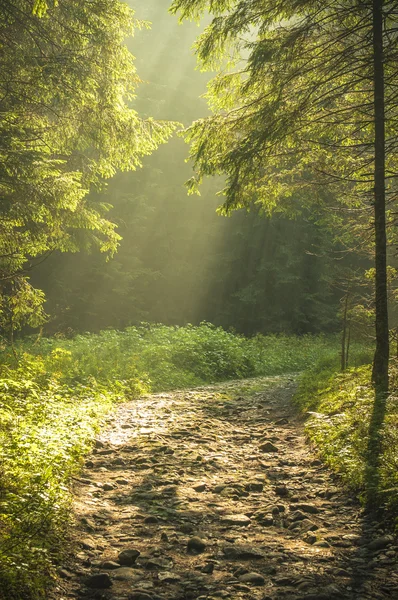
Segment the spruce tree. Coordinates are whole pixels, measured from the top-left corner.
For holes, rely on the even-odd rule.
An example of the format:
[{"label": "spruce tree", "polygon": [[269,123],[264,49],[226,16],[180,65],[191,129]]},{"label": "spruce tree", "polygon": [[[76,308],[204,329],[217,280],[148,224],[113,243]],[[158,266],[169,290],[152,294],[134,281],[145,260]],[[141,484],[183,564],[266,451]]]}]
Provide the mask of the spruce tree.
[{"label": "spruce tree", "polygon": [[[220,0],[174,0],[171,10],[184,18],[198,18],[208,9],[214,18],[197,43],[197,54],[203,66],[219,70],[210,87],[208,97],[215,114],[194,124],[186,131],[197,173],[189,183],[191,191],[195,191],[205,175],[227,174],[222,211],[226,212],[255,202],[264,205],[269,212],[277,210],[291,214],[304,206],[315,211],[325,206],[324,189],[330,190],[351,218],[352,229],[361,244],[369,222],[373,220],[376,282],[375,291],[376,329],[376,347],[373,374],[375,386],[384,393],[388,390],[388,330],[386,264],[386,223],[384,197],[393,198],[393,179],[398,173],[394,149],[398,139],[397,132],[396,71],[398,3],[393,1],[346,1],[328,4],[311,0],[280,2],[276,0],[238,0],[227,2]],[[388,131],[387,142],[383,136],[384,128]]]}]

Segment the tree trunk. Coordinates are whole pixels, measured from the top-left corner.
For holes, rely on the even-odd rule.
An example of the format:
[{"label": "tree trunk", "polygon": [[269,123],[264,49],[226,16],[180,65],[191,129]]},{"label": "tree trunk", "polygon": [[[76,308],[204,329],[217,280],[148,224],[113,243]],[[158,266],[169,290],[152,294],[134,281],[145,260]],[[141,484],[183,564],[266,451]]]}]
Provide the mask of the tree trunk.
[{"label": "tree trunk", "polygon": [[349,293],[348,295],[348,291],[345,296],[344,304],[343,321],[343,327],[341,343],[341,371],[343,372],[346,368],[346,345],[347,323],[348,300]]},{"label": "tree trunk", "polygon": [[375,283],[376,331],[376,348],[373,365],[372,380],[378,392],[388,394],[389,331],[388,326],[387,285],[387,256],[385,200],[385,116],[383,42],[383,0],[373,0],[373,62],[374,84],[374,114],[375,136],[374,148],[375,156],[374,179],[375,268],[376,272]]},{"label": "tree trunk", "polygon": [[346,350],[345,365],[346,370],[348,368],[349,360],[350,345],[351,339],[351,324],[352,323],[348,322],[348,334]]}]

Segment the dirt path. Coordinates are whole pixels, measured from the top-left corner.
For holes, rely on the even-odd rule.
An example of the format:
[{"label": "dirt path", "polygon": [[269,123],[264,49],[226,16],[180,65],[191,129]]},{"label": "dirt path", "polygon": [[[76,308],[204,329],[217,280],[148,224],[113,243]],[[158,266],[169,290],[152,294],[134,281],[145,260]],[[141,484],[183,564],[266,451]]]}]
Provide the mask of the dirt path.
[{"label": "dirt path", "polygon": [[398,598],[398,545],[377,526],[367,523],[359,506],[342,489],[305,441],[300,420],[289,403],[294,389],[293,379],[286,377],[232,383],[181,392],[154,395],[121,406],[97,441],[96,448],[76,486],[76,560],[59,570],[61,578],[54,599],[87,598],[118,600],[206,600],[217,599],[274,600],[283,598],[313,600]]}]

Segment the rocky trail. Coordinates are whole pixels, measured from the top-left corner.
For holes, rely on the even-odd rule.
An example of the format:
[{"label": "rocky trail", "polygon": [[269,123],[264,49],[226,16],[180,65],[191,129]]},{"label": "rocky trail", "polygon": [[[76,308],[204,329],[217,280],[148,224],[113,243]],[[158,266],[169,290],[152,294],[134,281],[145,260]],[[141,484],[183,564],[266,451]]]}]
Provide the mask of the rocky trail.
[{"label": "rocky trail", "polygon": [[368,521],[361,508],[317,457],[306,442],[300,417],[290,403],[295,384],[293,378],[279,377],[225,384],[145,397],[120,406],[96,442],[96,446],[75,486],[75,555],[59,571],[60,579],[53,598],[59,600],[78,598],[117,600],[201,600],[221,599],[270,600],[398,599],[398,543],[378,525]]}]

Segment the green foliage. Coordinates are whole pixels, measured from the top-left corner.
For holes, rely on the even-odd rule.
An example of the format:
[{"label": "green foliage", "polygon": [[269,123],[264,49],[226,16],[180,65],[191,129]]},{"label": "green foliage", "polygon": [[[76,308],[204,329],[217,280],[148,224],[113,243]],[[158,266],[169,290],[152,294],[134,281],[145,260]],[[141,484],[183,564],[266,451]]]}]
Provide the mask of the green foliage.
[{"label": "green foliage", "polygon": [[134,385],[141,381],[153,391],[203,384],[236,378],[297,372],[314,365],[322,356],[325,360],[332,354],[338,355],[338,341],[336,337],[316,336],[257,335],[251,338],[231,333],[207,323],[196,326],[189,325],[185,327],[145,324],[138,327],[130,327],[123,331],[108,330],[95,334],[78,335],[71,339],[60,337],[25,340],[16,346],[17,351],[25,351],[32,355],[40,356],[46,371],[54,374],[63,382],[70,384],[75,381],[85,383],[89,377],[109,386],[116,381],[129,385]]},{"label": "green foliage", "polygon": [[[96,0],[89,4],[75,0],[59,3],[27,0],[17,0],[12,3],[2,3],[0,10],[1,54],[0,90],[0,193],[2,200],[0,211],[1,224],[0,243],[0,297],[13,297],[7,308],[12,309],[17,297],[18,321],[23,318],[25,299],[20,290],[27,290],[26,273],[38,260],[57,249],[63,252],[97,248],[108,255],[114,253],[120,239],[107,215],[110,206],[87,194],[92,189],[100,189],[117,170],[134,170],[141,165],[142,157],[148,155],[170,136],[176,125],[142,118],[130,107],[139,79],[136,73],[133,58],[123,40],[144,24],[137,22],[128,6],[118,0]],[[42,294],[31,291],[26,301],[43,302]],[[25,321],[32,322],[28,313]]]},{"label": "green foliage", "polygon": [[[300,409],[309,412],[306,428],[307,434],[319,451],[321,456],[342,478],[346,485],[357,492],[360,498],[366,501],[369,467],[369,430],[375,407],[375,390],[369,382],[371,369],[369,365],[338,374],[328,364],[308,371],[301,376],[300,385],[295,400]],[[380,507],[397,514],[398,510],[397,496],[398,486],[398,447],[397,368],[395,363],[390,366],[391,392],[386,405],[386,412],[380,433],[382,451],[379,461],[377,478],[378,486],[374,497],[377,504],[373,508]],[[370,358],[369,352],[357,357],[364,362]]]},{"label": "green foliage", "polygon": [[[0,369],[0,447],[2,456],[0,498],[0,598],[6,600],[14,599],[45,598],[48,584],[54,570],[54,560],[62,550],[62,541],[69,521],[68,510],[70,500],[69,487],[71,476],[80,469],[83,455],[90,449],[93,437],[102,418],[115,402],[121,399],[122,395],[105,388],[93,380],[84,385],[75,382],[73,388],[61,382],[56,369],[51,373],[46,370],[45,362],[41,357],[23,353],[19,358],[17,366],[2,365]],[[62,361],[56,360],[58,368]]]}]

